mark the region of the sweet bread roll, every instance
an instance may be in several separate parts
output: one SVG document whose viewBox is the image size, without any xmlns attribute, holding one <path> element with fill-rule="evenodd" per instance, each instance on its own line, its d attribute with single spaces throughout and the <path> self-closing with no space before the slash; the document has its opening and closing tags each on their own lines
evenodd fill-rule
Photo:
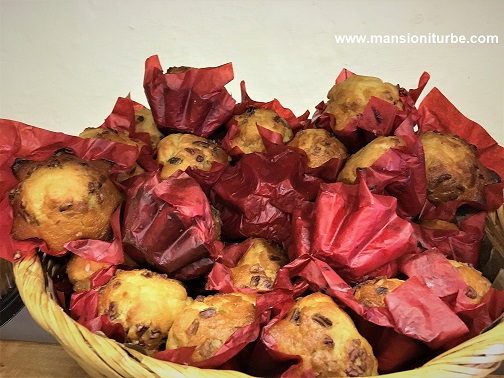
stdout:
<svg viewBox="0 0 504 378">
<path fill-rule="evenodd" d="M 464 139 L 454 135 L 433 131 L 429 131 L 419 135 L 424 150 L 427 181 L 427 199 L 435 205 L 445 202 L 454 200 L 461 201 L 471 201 L 484 204 L 485 200 L 483 189 L 486 185 L 500 182 L 500 178 L 497 173 L 485 167 L 478 159 L 476 153 L 476 147 L 470 144 Z"/>
<path fill-rule="evenodd" d="M 130 138 L 128 133 L 116 130 L 109 128 L 92 127 L 88 127 L 82 131 L 79 135 L 79 137 L 84 138 L 94 138 L 101 139 L 124 144 L 134 146 L 140 150 L 145 143 L 135 141 Z M 138 175 L 144 172 L 144 169 L 137 164 L 136 164 L 127 172 L 119 174 L 117 180 L 120 182 L 124 181 L 133 176 Z"/>
<path fill-rule="evenodd" d="M 365 307 L 385 307 L 385 303 L 384 300 L 386 295 L 395 289 L 405 281 L 396 278 L 378 277 L 359 284 L 354 288 L 354 295 L 357 301 Z"/>
<path fill-rule="evenodd" d="M 163 167 L 161 173 L 161 178 L 166 178 L 170 176 L 178 170 L 184 171 L 189 167 L 191 167 L 206 171 L 210 170 L 214 162 L 224 164 L 228 164 L 230 159 L 226 152 L 215 142 L 211 140 L 191 134 L 175 133 L 165 137 L 159 142 L 157 160 Z"/>
<path fill-rule="evenodd" d="M 16 162 L 13 168 L 14 173 L 20 182 L 10 193 L 10 202 L 14 212 L 13 224 L 11 234 L 14 239 L 23 240 L 34 238 L 42 239 L 53 251 L 62 251 L 66 242 L 82 239 L 92 239 L 107 240 L 111 235 L 111 229 L 110 220 L 112 215 L 122 202 L 123 197 L 112 181 L 108 177 L 110 163 L 103 161 L 85 161 L 65 152 L 58 152 L 45 161 L 31 161 L 25 160 Z"/>
<path fill-rule="evenodd" d="M 256 152 L 266 152 L 266 150 L 258 130 L 257 125 L 281 135 L 284 143 L 289 142 L 293 137 L 293 133 L 291 127 L 285 119 L 280 116 L 277 112 L 271 109 L 267 109 L 256 107 L 249 107 L 241 114 L 233 116 L 236 121 L 239 131 L 230 141 L 230 148 L 238 147 L 244 154 Z"/>
<path fill-rule="evenodd" d="M 491 286 L 491 282 L 487 278 L 482 275 L 482 273 L 469 264 L 452 260 L 448 260 L 457 270 L 461 277 L 468 286 L 468 289 L 465 295 L 469 298 L 475 303 L 479 303 L 489 290 Z"/>
<path fill-rule="evenodd" d="M 109 268 L 111 264 L 102 262 L 98 262 L 82 257 L 78 255 L 72 255 L 66 266 L 66 272 L 69 280 L 72 284 L 75 292 L 85 291 L 90 289 L 90 279 L 94 274 L 102 269 Z"/>
<path fill-rule="evenodd" d="M 166 338 L 173 323 L 193 300 L 188 296 L 185 288 L 179 281 L 169 278 L 165 275 L 156 273 L 145 269 L 136 269 L 131 271 L 119 270 L 111 280 L 99 290 L 98 315 L 107 314 L 113 322 L 121 324 L 124 328 L 127 338 L 126 342 L 143 346 L 149 354 L 157 351 Z"/>
<path fill-rule="evenodd" d="M 118 131 L 110 128 L 92 127 L 86 127 L 79 135 L 79 137 L 84 138 L 94 138 L 106 140 L 125 144 L 135 146 L 140 149 L 143 143 L 134 141 L 130 138 L 128 133 L 122 131 Z"/>
<path fill-rule="evenodd" d="M 147 133 L 150 135 L 150 139 L 152 148 L 156 148 L 163 135 L 159 130 L 154 120 L 151 110 L 147 108 L 140 108 L 134 110 L 135 116 L 135 131 L 139 133 Z"/>
<path fill-rule="evenodd" d="M 273 339 L 279 351 L 289 355 L 299 355 L 302 359 L 302 363 L 292 375 L 299 376 L 312 370 L 314 377 L 352 377 L 377 375 L 377 362 L 370 345 L 359 333 L 350 317 L 335 303 L 331 297 L 321 293 L 314 293 L 298 300 L 285 317 L 274 324 L 268 331 L 266 336 L 269 340 Z"/>
<path fill-rule="evenodd" d="M 255 318 L 255 303 L 257 296 L 253 294 L 237 293 L 229 293 L 197 298 L 176 318 L 169 332 L 166 349 L 176 349 L 182 347 L 196 347 L 192 355 L 193 362 L 202 361 L 214 356 L 235 331 L 252 323 Z"/>
<path fill-rule="evenodd" d="M 230 268 L 234 286 L 240 288 L 250 288 L 260 290 L 271 290 L 279 269 L 288 262 L 285 251 L 278 246 L 269 242 L 265 239 L 261 238 L 254 238 L 253 243 L 249 249 L 242 257 L 239 262 L 234 268 Z"/>
<path fill-rule="evenodd" d="M 308 166 L 312 168 L 320 167 L 332 158 L 342 159 L 346 159 L 348 155 L 346 147 L 333 135 L 324 129 L 306 129 L 298 132 L 288 144 L 290 146 L 298 148 L 304 151 L 308 159 Z"/>
<path fill-rule="evenodd" d="M 439 219 L 429 219 L 427 220 L 421 220 L 419 223 L 420 226 L 427 229 L 436 230 L 456 231 L 460 231 L 459 230 L 458 226 L 454 223 L 446 221 Z"/>
<path fill-rule="evenodd" d="M 339 174 L 337 180 L 349 184 L 353 184 L 357 179 L 357 172 L 361 169 L 370 167 L 384 154 L 391 148 L 397 146 L 403 146 L 404 142 L 401 138 L 394 136 L 380 136 L 370 142 L 354 154 L 349 157 Z"/>
<path fill-rule="evenodd" d="M 399 110 L 403 110 L 403 105 L 400 99 L 399 91 L 399 87 L 390 83 L 384 82 L 378 78 L 374 77 L 358 75 L 353 75 L 341 82 L 334 85 L 329 91 L 327 96 L 328 100 L 325 112 L 333 115 L 335 120 L 334 130 L 342 130 L 355 117 L 363 112 L 371 98 L 376 97 L 395 105 Z"/>
</svg>

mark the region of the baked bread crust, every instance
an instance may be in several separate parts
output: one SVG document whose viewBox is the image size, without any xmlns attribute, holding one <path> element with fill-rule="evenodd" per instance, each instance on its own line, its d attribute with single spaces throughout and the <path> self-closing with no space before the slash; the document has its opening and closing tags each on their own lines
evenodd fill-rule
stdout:
<svg viewBox="0 0 504 378">
<path fill-rule="evenodd" d="M 461 201 L 472 201 L 483 204 L 485 200 L 483 189 L 486 185 L 500 182 L 500 178 L 497 173 L 485 167 L 478 159 L 476 155 L 476 147 L 470 144 L 466 140 L 455 135 L 433 131 L 428 131 L 419 135 L 424 150 L 427 182 L 427 199 L 435 205 L 445 202 L 454 200 Z"/>
<path fill-rule="evenodd" d="M 36 238 L 43 239 L 51 250 L 62 251 L 66 242 L 87 238 L 92 239 L 107 240 L 111 235 L 111 229 L 110 220 L 112 215 L 122 202 L 123 196 L 107 175 L 111 165 L 105 161 L 86 161 L 66 152 L 58 152 L 46 161 L 30 161 L 26 160 L 15 163 L 13 170 L 20 183 L 10 192 L 10 202 L 14 212 L 13 223 L 11 234 L 14 239 L 21 240 Z"/>
<path fill-rule="evenodd" d="M 312 168 L 316 168 L 321 166 L 331 159 L 335 158 L 344 160 L 349 156 L 346 148 L 343 143 L 339 141 L 336 137 L 324 129 L 306 129 L 297 132 L 293 139 L 287 145 L 298 148 L 304 151 L 308 159 L 308 166 Z"/>
<path fill-rule="evenodd" d="M 276 349 L 289 355 L 299 355 L 302 359 L 302 363 L 292 375 L 298 376 L 311 369 L 315 377 L 344 376 L 370 376 L 377 375 L 377 362 L 370 345 L 359 333 L 350 317 L 335 303 L 331 297 L 321 293 L 314 293 L 298 300 L 285 317 L 274 324 L 268 331 L 267 338 L 272 337 L 276 344 Z"/>
<path fill-rule="evenodd" d="M 337 131 L 344 129 L 349 122 L 355 117 L 363 112 L 371 98 L 376 97 L 395 105 L 399 110 L 403 110 L 403 104 L 400 99 L 399 91 L 399 87 L 375 77 L 358 75 L 353 75 L 341 82 L 334 85 L 329 91 L 327 96 L 328 100 L 325 112 L 333 115 L 335 120 L 334 130 Z"/>
<path fill-rule="evenodd" d="M 252 323 L 255 318 L 255 308 L 256 294 L 230 293 L 228 294 L 219 294 L 196 298 L 174 322 L 169 333 L 165 349 L 176 349 L 182 347 L 196 347 L 192 355 L 193 362 L 199 362 L 214 356 L 219 349 L 233 334 L 237 330 Z"/>
<path fill-rule="evenodd" d="M 357 301 L 361 303 L 365 307 L 371 308 L 372 307 L 386 307 L 384 300 L 387 294 L 391 292 L 403 283 L 405 281 L 395 278 L 377 277 L 358 284 L 354 289 L 354 295 Z"/>
<path fill-rule="evenodd" d="M 233 116 L 237 124 L 239 132 L 234 137 L 230 139 L 230 148 L 238 147 L 244 154 L 256 152 L 267 152 L 257 127 L 260 126 L 273 132 L 280 134 L 284 143 L 289 142 L 293 137 L 293 133 L 291 127 L 285 119 L 283 118 L 274 110 L 257 107 L 249 107 L 241 114 Z"/>
<path fill-rule="evenodd" d="M 249 288 L 259 290 L 271 290 L 279 269 L 289 261 L 284 250 L 262 238 L 254 238 L 253 243 L 247 252 L 242 257 L 236 266 L 230 269 L 234 286 L 238 288 Z"/>
<path fill-rule="evenodd" d="M 490 289 L 491 287 L 491 282 L 487 278 L 483 276 L 481 272 L 476 269 L 471 265 L 467 263 L 460 262 L 453 260 L 448 260 L 457 270 L 461 277 L 468 286 L 468 289 L 466 293 L 466 296 L 471 299 L 472 302 L 476 303 L 480 303 L 483 298 Z"/>
<path fill-rule="evenodd" d="M 338 175 L 337 180 L 349 184 L 355 183 L 357 179 L 357 173 L 359 169 L 370 167 L 385 153 L 392 147 L 403 146 L 404 142 L 400 137 L 392 136 L 379 136 L 367 144 L 354 154 L 349 157 L 342 169 Z"/>
<path fill-rule="evenodd" d="M 111 280 L 99 290 L 98 315 L 107 314 L 113 322 L 123 324 L 127 337 L 127 342 L 143 346 L 149 354 L 158 350 L 161 345 L 165 340 L 174 321 L 192 300 L 187 294 L 185 287 L 178 281 L 167 277 L 167 275 L 156 273 L 146 269 L 136 269 L 128 271 L 119 270 Z"/>
<path fill-rule="evenodd" d="M 226 152 L 215 142 L 211 140 L 191 134 L 175 133 L 165 137 L 159 142 L 158 147 L 157 161 L 162 165 L 161 178 L 166 179 L 178 170 L 184 171 L 189 167 L 193 167 L 202 170 L 207 171 L 211 170 L 212 164 L 215 162 L 223 164 L 228 164 L 230 159 Z"/>
</svg>

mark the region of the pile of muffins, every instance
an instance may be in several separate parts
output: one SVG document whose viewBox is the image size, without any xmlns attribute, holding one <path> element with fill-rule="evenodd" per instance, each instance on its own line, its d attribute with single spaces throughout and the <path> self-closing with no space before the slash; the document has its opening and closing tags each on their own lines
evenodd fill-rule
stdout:
<svg viewBox="0 0 504 378">
<path fill-rule="evenodd" d="M 484 214 L 499 204 L 489 193 L 502 193 L 499 174 L 479 160 L 477 148 L 461 136 L 425 127 L 426 120 L 414 105 L 419 90 L 411 91 L 373 77 L 345 73 L 330 89 L 313 114 L 295 115 L 276 100 L 261 102 L 250 99 L 242 82 L 242 100 L 237 103 L 224 87 L 233 78 L 231 65 L 208 68 L 176 67 L 163 71 L 156 56 L 147 59 L 144 85 L 149 108 L 125 98 L 101 127 L 86 127 L 71 145 L 53 150 L 48 158 L 17 156 L 10 168 L 17 182 L 7 193 L 12 215 L 10 234 L 14 243 L 35 242 L 39 252 L 54 255 L 63 260 L 70 289 L 61 289 L 71 304 L 65 310 L 78 322 L 154 357 L 204 368 L 229 368 L 260 376 L 368 376 L 412 367 L 470 337 L 494 320 L 491 316 L 476 327 L 466 311 L 478 314 L 498 313 L 488 296 L 502 296 L 476 268 L 484 228 Z M 451 333 L 424 338 L 425 323 L 412 330 L 395 317 L 412 313 L 408 303 L 400 304 L 412 282 L 435 298 L 435 304 L 458 319 Z M 135 157 L 122 166 L 114 159 L 91 153 L 96 146 L 124 148 Z M 383 345 L 396 341 L 398 346 L 416 344 L 396 358 Z M 470 238 L 471 248 L 459 247 Z M 437 261 L 431 271 L 424 266 Z"/>
</svg>

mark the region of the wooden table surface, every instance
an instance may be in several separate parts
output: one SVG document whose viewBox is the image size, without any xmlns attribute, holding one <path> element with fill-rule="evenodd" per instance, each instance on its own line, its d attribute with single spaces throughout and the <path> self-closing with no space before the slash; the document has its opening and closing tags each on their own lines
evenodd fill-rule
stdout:
<svg viewBox="0 0 504 378">
<path fill-rule="evenodd" d="M 22 341 L 0 340 L 0 377 L 11 378 L 21 377 L 26 378 L 64 377 L 73 378 L 80 378 L 89 377 L 86 373 L 65 351 L 59 344 L 39 343 Z M 503 375 L 489 375 L 488 378 L 504 377 Z"/>
<path fill-rule="evenodd" d="M 22 341 L 0 340 L 0 377 L 11 378 L 20 377 L 25 378 L 64 377 L 74 378 L 89 377 L 86 373 L 66 352 L 59 344 L 39 343 Z"/>
</svg>

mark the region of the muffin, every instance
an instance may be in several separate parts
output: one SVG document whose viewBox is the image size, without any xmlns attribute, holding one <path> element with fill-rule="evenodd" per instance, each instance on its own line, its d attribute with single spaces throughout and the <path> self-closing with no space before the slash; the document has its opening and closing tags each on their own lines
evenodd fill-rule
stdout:
<svg viewBox="0 0 504 378">
<path fill-rule="evenodd" d="M 152 148 L 156 148 L 163 135 L 159 130 L 154 120 L 151 110 L 147 108 L 140 108 L 134 110 L 135 118 L 135 131 L 138 133 L 148 133 L 150 137 L 151 145 Z"/>
<path fill-rule="evenodd" d="M 178 170 L 184 171 L 189 167 L 191 167 L 206 171 L 210 171 L 213 163 L 228 164 L 230 159 L 226 152 L 215 142 L 211 140 L 191 134 L 175 133 L 165 137 L 158 143 L 158 150 L 157 161 L 163 166 L 161 172 L 161 178 L 166 179 Z"/>
<path fill-rule="evenodd" d="M 486 185 L 501 182 L 498 174 L 482 165 L 476 154 L 476 147 L 470 144 L 464 139 L 454 135 L 435 131 L 429 131 L 419 135 L 424 150 L 427 181 L 427 197 L 430 202 L 436 205 L 445 202 L 454 200 L 461 201 L 470 201 L 485 204 L 485 199 L 483 189 Z"/>
<path fill-rule="evenodd" d="M 156 352 L 165 341 L 172 324 L 192 301 L 181 282 L 169 278 L 165 275 L 156 273 L 145 269 L 135 269 L 130 271 L 118 270 L 113 278 L 99 290 L 98 309 L 98 315 L 107 314 L 112 322 L 121 324 L 124 328 L 126 335 L 126 342 L 136 344 L 145 348 L 148 354 Z"/>
<path fill-rule="evenodd" d="M 72 255 L 66 266 L 66 270 L 68 278 L 70 282 L 73 286 L 74 291 L 77 292 L 88 290 L 90 289 L 90 279 L 94 274 L 102 269 L 109 268 L 111 264 L 102 262 L 98 262 L 82 257 L 78 255 Z"/>
<path fill-rule="evenodd" d="M 11 234 L 14 239 L 23 240 L 34 238 L 42 239 L 54 252 L 63 251 L 65 243 L 80 239 L 91 239 L 108 240 L 112 235 L 110 221 L 112 215 L 120 205 L 123 199 L 122 195 L 108 176 L 110 163 L 103 161 L 86 161 L 66 152 L 58 152 L 45 161 L 31 161 L 27 160 L 17 161 L 13 167 L 13 171 L 19 181 L 18 185 L 10 192 L 10 203 L 13 209 L 13 223 Z"/>
<path fill-rule="evenodd" d="M 448 260 L 457 270 L 461 277 L 468 286 L 468 291 L 467 289 L 466 295 L 474 304 L 480 303 L 483 298 L 490 289 L 491 283 L 487 278 L 482 275 L 482 273 L 469 264 L 452 260 Z"/>
<path fill-rule="evenodd" d="M 377 375 L 377 361 L 369 344 L 359 333 L 350 317 L 327 295 L 320 293 L 314 293 L 298 300 L 284 318 L 272 325 L 266 333 L 268 340 L 273 339 L 277 350 L 288 355 L 298 355 L 302 358 L 302 362 L 291 375 L 300 376 L 304 373 L 312 371 L 314 377 L 327 377 L 331 376 L 340 377 L 353 376 L 351 377 Z"/>
<path fill-rule="evenodd" d="M 459 230 L 458 226 L 454 223 L 446 221 L 439 219 L 429 219 L 427 220 L 421 220 L 419 223 L 420 226 L 427 229 L 434 230 L 455 231 L 459 231 Z"/>
<path fill-rule="evenodd" d="M 260 290 L 271 290 L 279 269 L 288 262 L 286 254 L 279 246 L 273 244 L 262 238 L 254 238 L 253 243 L 234 268 L 230 268 L 232 278 L 234 286 L 238 288 L 248 288 Z"/>
<path fill-rule="evenodd" d="M 335 120 L 334 131 L 343 130 L 351 120 L 358 115 L 362 114 L 371 98 L 375 97 L 388 102 L 396 106 L 398 110 L 403 110 L 403 105 L 400 99 L 399 90 L 399 86 L 384 82 L 378 78 L 367 76 L 355 75 L 349 77 L 343 81 L 334 85 L 329 91 L 327 96 L 328 100 L 325 112 L 333 115 Z"/>
<path fill-rule="evenodd" d="M 124 144 L 137 147 L 140 150 L 145 143 L 133 141 L 130 137 L 128 133 L 119 131 L 109 128 L 104 128 L 96 127 L 98 128 L 88 127 L 82 131 L 79 135 L 79 137 L 84 138 L 95 138 Z M 135 164 L 128 172 L 122 173 L 118 175 L 117 180 L 120 182 L 122 182 L 133 176 L 138 175 L 144 172 L 144 169 L 137 164 Z"/>
<path fill-rule="evenodd" d="M 304 151 L 308 159 L 308 166 L 311 168 L 316 168 L 321 166 L 331 159 L 333 158 L 345 160 L 348 156 L 346 147 L 333 135 L 324 129 L 306 129 L 298 132 L 288 144 L 290 146 L 298 148 Z"/>
<path fill-rule="evenodd" d="M 362 282 L 354 288 L 354 295 L 357 301 L 365 307 L 371 308 L 372 307 L 386 307 L 384 300 L 386 295 L 395 289 L 405 281 L 396 278 L 376 277 L 376 278 Z"/>
<path fill-rule="evenodd" d="M 175 74 L 184 73 L 194 69 L 194 67 L 186 66 L 171 66 L 173 67 L 169 67 L 166 71 L 167 74 Z"/>
<path fill-rule="evenodd" d="M 130 138 L 128 133 L 120 131 L 115 130 L 110 128 L 94 127 L 86 127 L 79 135 L 79 137 L 84 138 L 96 138 L 116 142 L 125 144 L 135 146 L 140 149 L 143 143 L 134 141 Z"/>
<path fill-rule="evenodd" d="M 256 294 L 230 293 L 228 294 L 220 294 L 204 297 L 197 297 L 190 306 L 186 307 L 182 314 L 176 318 L 169 332 L 166 349 L 175 349 L 183 347 L 196 347 L 192 355 L 192 362 L 198 362 L 206 360 L 214 356 L 235 331 L 252 323 L 255 318 L 255 308 Z"/>
<path fill-rule="evenodd" d="M 293 133 L 291 127 L 285 119 L 280 116 L 277 112 L 271 109 L 266 109 L 258 107 L 249 107 L 241 114 L 234 116 L 233 121 L 238 125 L 238 133 L 231 138 L 230 143 L 230 148 L 238 147 L 244 154 L 256 152 L 266 152 L 266 150 L 258 130 L 257 125 L 274 132 L 280 134 L 284 143 L 289 142 L 293 137 Z"/>
<path fill-rule="evenodd" d="M 403 146 L 404 142 L 401 138 L 394 136 L 380 136 L 370 142 L 354 154 L 349 157 L 339 174 L 338 173 L 337 181 L 343 182 L 349 184 L 353 184 L 357 179 L 357 172 L 361 169 L 370 167 L 384 154 L 392 147 Z"/>
</svg>

